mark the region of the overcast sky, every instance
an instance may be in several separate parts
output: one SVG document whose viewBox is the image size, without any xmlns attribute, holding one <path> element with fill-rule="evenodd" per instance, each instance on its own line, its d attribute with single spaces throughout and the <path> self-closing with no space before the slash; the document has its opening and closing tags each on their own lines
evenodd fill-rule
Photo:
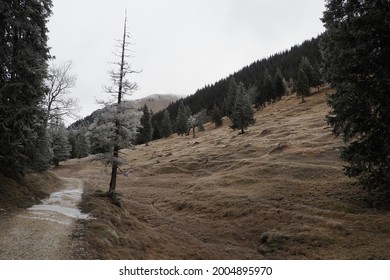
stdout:
<svg viewBox="0 0 390 280">
<path fill-rule="evenodd" d="M 134 69 L 143 71 L 132 75 L 131 80 L 139 84 L 139 90 L 132 95 L 134 99 L 157 93 L 166 94 L 188 95 L 207 84 L 211 84 L 253 62 L 301 43 L 305 40 L 315 37 L 324 31 L 323 25 L 320 19 L 324 10 L 324 0 L 162 0 L 53 0 L 53 14 L 48 24 L 50 53 L 56 57 L 55 62 L 72 60 L 74 65 L 72 71 L 77 77 L 77 85 L 71 91 L 73 96 L 77 98 L 82 109 L 79 116 L 84 117 L 101 106 L 96 103 L 96 99 L 109 99 L 108 94 L 104 93 L 102 86 L 109 84 L 108 72 L 112 67 L 111 62 L 117 60 L 113 54 L 117 42 L 122 36 L 125 8 L 128 15 L 128 30 L 131 36 L 133 56 L 129 61 Z"/>
</svg>

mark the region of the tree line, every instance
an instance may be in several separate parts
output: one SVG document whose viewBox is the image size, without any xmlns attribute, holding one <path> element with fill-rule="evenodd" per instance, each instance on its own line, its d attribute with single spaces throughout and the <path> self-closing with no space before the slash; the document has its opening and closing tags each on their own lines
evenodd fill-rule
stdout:
<svg viewBox="0 0 390 280">
<path fill-rule="evenodd" d="M 211 118 L 216 107 L 223 115 L 227 116 L 229 112 L 225 108 L 225 99 L 227 98 L 230 81 L 232 77 L 237 83 L 241 82 L 247 89 L 251 91 L 251 97 L 256 107 L 260 107 L 277 100 L 285 93 L 285 87 L 295 92 L 298 80 L 303 78 L 299 74 L 299 69 L 303 68 L 307 79 L 306 83 L 311 87 L 315 87 L 323 83 L 321 75 L 322 56 L 320 51 L 319 44 L 322 35 L 306 41 L 287 50 L 255 62 L 232 74 L 228 77 L 221 79 L 212 85 L 208 85 L 198 90 L 193 94 L 181 100 L 171 103 L 166 109 L 170 117 L 170 121 L 174 125 L 175 120 L 181 101 L 195 114 L 205 109 L 207 114 Z M 163 110 L 153 115 L 152 119 L 153 127 L 160 129 L 163 125 L 163 120 L 167 115 Z M 160 137 L 165 137 L 167 133 L 163 133 Z"/>
<path fill-rule="evenodd" d="M 362 185 L 370 191 L 390 197 L 390 96 L 388 92 L 390 85 L 390 30 L 389 26 L 390 2 L 385 0 L 361 1 L 328 0 L 322 20 L 326 28 L 325 33 L 288 50 L 258 61 L 223 79 L 212 85 L 208 85 L 189 96 L 169 105 L 167 109 L 152 115 L 146 106 L 141 110 L 122 100 L 122 95 L 135 89 L 136 85 L 127 81 L 124 73 L 133 73 L 125 61 L 127 41 L 126 22 L 118 65 L 119 69 L 111 73 L 114 88 L 107 88 L 107 92 L 117 93 L 117 102 L 105 106 L 89 124 L 66 130 L 62 116 L 71 114 L 77 106 L 76 102 L 66 96 L 67 90 L 75 84 L 75 77 L 70 74 L 71 63 L 58 64 L 49 68 L 49 63 L 52 58 L 47 43 L 47 23 L 52 11 L 52 0 L 36 1 L 3 1 L 0 5 L 0 169 L 23 173 L 36 170 L 44 170 L 71 156 L 82 157 L 90 153 L 100 153 L 108 150 L 111 155 L 108 160 L 112 165 L 112 175 L 118 169 L 121 159 L 119 150 L 135 143 L 147 143 L 153 139 L 167 137 L 173 133 L 195 135 L 195 128 L 201 129 L 205 121 L 212 120 L 217 127 L 223 125 L 222 116 L 230 117 L 232 128 L 244 133 L 245 129 L 256 121 L 253 117 L 253 106 L 259 109 L 278 100 L 284 95 L 294 91 L 301 95 L 303 103 L 311 87 L 317 87 L 327 81 L 337 92 L 328 98 L 331 111 L 326 118 L 335 135 L 342 135 L 345 145 L 340 156 L 347 164 L 344 170 L 348 176 L 356 177 Z M 113 176 L 110 183 L 110 191 L 116 190 Z"/>
</svg>

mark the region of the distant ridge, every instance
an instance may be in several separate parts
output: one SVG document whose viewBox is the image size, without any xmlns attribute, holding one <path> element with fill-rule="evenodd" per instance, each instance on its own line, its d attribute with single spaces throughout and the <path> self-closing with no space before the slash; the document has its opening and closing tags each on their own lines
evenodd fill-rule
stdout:
<svg viewBox="0 0 390 280">
<path fill-rule="evenodd" d="M 176 101 L 182 97 L 172 94 L 153 94 L 136 100 L 132 100 L 129 102 L 135 102 L 140 109 L 146 104 L 151 111 L 155 113 L 163 110 L 167 107 L 172 103 L 176 102 Z M 88 116 L 82 119 L 78 120 L 69 126 L 69 129 L 77 129 L 83 126 L 87 127 L 93 123 L 95 118 L 100 110 L 100 109 L 94 111 Z"/>
<path fill-rule="evenodd" d="M 155 113 L 165 109 L 167 107 L 172 103 L 177 101 L 177 100 L 181 98 L 180 96 L 172 94 L 153 94 L 148 96 L 135 100 L 139 105 L 139 107 L 143 107 L 146 104 L 149 109 L 150 110 Z"/>
</svg>

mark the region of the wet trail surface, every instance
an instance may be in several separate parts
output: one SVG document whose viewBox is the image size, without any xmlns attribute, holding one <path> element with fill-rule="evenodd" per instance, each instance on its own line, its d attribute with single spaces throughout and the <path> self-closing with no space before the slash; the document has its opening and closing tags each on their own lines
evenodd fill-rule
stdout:
<svg viewBox="0 0 390 280">
<path fill-rule="evenodd" d="M 89 217 L 85 214 L 81 213 L 77 206 L 81 199 L 81 195 L 83 191 L 83 183 L 81 180 L 72 178 L 62 178 L 64 185 L 64 190 L 51 194 L 49 198 L 42 200 L 41 204 L 35 205 L 28 209 L 21 211 L 14 215 L 7 217 L 0 227 L 0 259 L 23 259 L 27 260 L 36 259 L 72 259 L 73 244 L 71 236 L 73 231 L 76 219 L 85 219 Z"/>
</svg>

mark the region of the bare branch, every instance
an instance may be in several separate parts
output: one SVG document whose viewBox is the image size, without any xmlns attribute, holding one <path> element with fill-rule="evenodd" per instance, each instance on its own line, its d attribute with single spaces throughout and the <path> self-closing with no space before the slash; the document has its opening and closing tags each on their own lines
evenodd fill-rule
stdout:
<svg viewBox="0 0 390 280">
<path fill-rule="evenodd" d="M 46 111 L 45 123 L 48 124 L 50 120 L 56 117 L 63 116 L 67 116 L 75 120 L 78 116 L 77 114 L 80 110 L 77 99 L 69 97 L 69 90 L 75 86 L 77 79 L 75 75 L 71 74 L 71 69 L 73 64 L 72 61 L 66 61 L 58 64 L 54 64 L 49 67 L 48 76 L 46 80 L 46 83 L 48 87 L 48 91 L 43 106 Z"/>
</svg>

